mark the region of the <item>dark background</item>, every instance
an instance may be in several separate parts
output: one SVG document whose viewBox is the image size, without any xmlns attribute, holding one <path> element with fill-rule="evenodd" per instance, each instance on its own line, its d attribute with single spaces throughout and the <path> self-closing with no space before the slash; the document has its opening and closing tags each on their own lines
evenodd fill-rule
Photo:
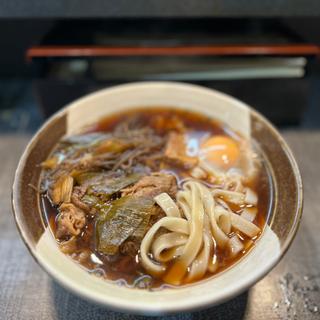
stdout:
<svg viewBox="0 0 320 320">
<path fill-rule="evenodd" d="M 229 61 L 229 57 L 220 56 L 216 57 L 193 56 L 185 58 L 181 57 L 112 57 L 58 58 L 46 57 L 27 59 L 27 52 L 30 47 L 51 45 L 64 46 L 106 46 L 163 47 L 207 45 L 248 45 L 309 44 L 320 46 L 320 2 L 316 0 L 272 1 L 153 1 L 104 1 L 100 0 L 86 1 L 34 1 L 13 0 L 0 2 L 0 132 L 34 132 L 46 117 L 77 97 L 101 88 L 120 83 L 148 79 L 143 73 L 156 66 L 170 69 L 174 73 L 177 67 L 186 71 L 194 63 L 207 63 Z M 186 78 L 181 80 L 214 88 L 230 94 L 248 103 L 263 113 L 279 127 L 318 128 L 320 124 L 319 103 L 320 99 L 319 62 L 319 54 L 306 55 L 305 75 L 301 78 L 285 78 L 277 79 L 269 76 L 263 79 L 212 80 L 198 81 Z M 239 56 L 246 61 L 252 61 L 256 56 Z M 107 69 L 107 73 L 103 73 L 100 68 L 101 62 Z M 114 63 L 119 69 L 110 71 L 110 65 Z"/>
</svg>

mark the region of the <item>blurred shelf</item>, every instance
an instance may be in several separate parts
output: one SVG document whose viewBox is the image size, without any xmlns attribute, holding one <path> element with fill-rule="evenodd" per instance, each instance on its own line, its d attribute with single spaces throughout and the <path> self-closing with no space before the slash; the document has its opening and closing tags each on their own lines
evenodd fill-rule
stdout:
<svg viewBox="0 0 320 320">
<path fill-rule="evenodd" d="M 222 56 L 260 55 L 284 55 L 288 56 L 307 55 L 318 55 L 320 51 L 318 46 L 311 44 L 292 44 L 288 45 L 233 45 L 199 46 L 155 47 L 118 47 L 96 46 L 34 46 L 27 50 L 27 58 L 30 59 L 42 57 L 46 58 L 53 57 L 90 57 L 123 56 L 192 56 L 199 55 Z"/>
</svg>

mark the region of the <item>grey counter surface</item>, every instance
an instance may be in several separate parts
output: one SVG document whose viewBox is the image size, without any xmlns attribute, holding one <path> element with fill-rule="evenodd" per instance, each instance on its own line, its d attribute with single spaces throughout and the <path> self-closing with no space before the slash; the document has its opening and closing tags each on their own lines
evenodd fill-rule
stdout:
<svg viewBox="0 0 320 320">
<path fill-rule="evenodd" d="M 213 0 L 187 0 L 183 1 L 179 0 L 137 0 L 133 1 L 127 0 L 92 0 L 90 1 L 82 0 L 3 0 L 0 3 L 0 17 L 10 18 L 14 17 L 19 18 L 85 18 L 106 17 L 110 18 L 115 17 L 220 17 L 277 17 L 320 16 L 320 2 L 317 0 Z"/>
<path fill-rule="evenodd" d="M 297 319 L 311 320 L 320 318 L 320 209 L 319 201 L 320 191 L 320 131 L 310 132 L 303 132 L 285 131 L 284 135 L 294 151 L 300 167 L 304 182 L 305 194 L 305 208 L 300 229 L 292 246 L 280 264 L 262 280 L 246 292 L 239 296 L 219 306 L 205 310 L 192 313 L 179 314 L 161 319 L 233 319 L 259 320 L 264 319 Z M 84 300 L 67 291 L 49 277 L 36 263 L 28 252 L 17 232 L 11 212 L 10 191 L 15 168 L 22 151 L 28 140 L 25 136 L 0 136 L 0 157 L 1 161 L 0 180 L 0 320 L 21 319 L 25 320 L 60 319 L 76 320 L 103 319 L 144 319 L 147 317 L 135 316 L 111 311 Z"/>
</svg>

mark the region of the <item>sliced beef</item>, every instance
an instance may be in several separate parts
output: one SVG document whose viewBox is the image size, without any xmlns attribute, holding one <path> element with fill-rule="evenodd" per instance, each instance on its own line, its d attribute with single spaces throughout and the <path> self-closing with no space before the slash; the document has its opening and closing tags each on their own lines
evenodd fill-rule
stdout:
<svg viewBox="0 0 320 320">
<path fill-rule="evenodd" d="M 195 157 L 191 157 L 186 154 L 186 150 L 185 137 L 182 133 L 171 132 L 168 139 L 165 150 L 165 160 L 168 162 L 181 167 L 188 169 L 192 168 L 196 166 L 199 160 Z"/>
<path fill-rule="evenodd" d="M 166 216 L 165 212 L 157 205 L 155 205 L 153 209 L 153 211 L 148 224 L 147 229 L 148 230 L 157 222 L 161 219 Z"/>
<path fill-rule="evenodd" d="M 71 197 L 71 201 L 74 205 L 82 210 L 87 214 L 95 215 L 97 213 L 97 209 L 96 209 L 93 207 L 91 207 L 86 203 L 82 201 L 82 197 L 86 194 L 87 187 L 83 185 L 79 186 L 74 187 Z"/>
<path fill-rule="evenodd" d="M 127 255 L 133 257 L 137 254 L 140 248 L 141 241 L 142 240 L 135 237 L 129 237 L 125 242 L 120 245 L 119 250 L 121 254 Z"/>
<path fill-rule="evenodd" d="M 60 248 L 62 252 L 66 254 L 70 254 L 74 253 L 77 249 L 77 240 L 75 236 L 73 236 L 69 240 L 61 242 L 60 244 Z"/>
<path fill-rule="evenodd" d="M 81 209 L 87 213 L 90 213 L 90 208 L 88 205 L 81 201 L 81 198 L 85 195 L 87 188 L 86 186 L 76 186 L 78 187 L 74 187 L 71 197 L 71 202 L 77 207 Z"/>
<path fill-rule="evenodd" d="M 79 234 L 84 226 L 86 222 L 85 213 L 82 209 L 78 208 L 72 203 L 64 203 L 59 208 L 60 212 L 57 221 L 56 237 L 60 239 L 64 239 L 70 236 L 75 236 Z"/>
<path fill-rule="evenodd" d="M 154 197 L 164 192 L 168 193 L 170 196 L 175 197 L 177 190 L 177 184 L 176 179 L 173 175 L 164 173 L 154 173 L 150 175 L 142 177 L 137 183 L 130 187 L 122 189 L 122 196 L 133 195 L 139 197 Z"/>
</svg>

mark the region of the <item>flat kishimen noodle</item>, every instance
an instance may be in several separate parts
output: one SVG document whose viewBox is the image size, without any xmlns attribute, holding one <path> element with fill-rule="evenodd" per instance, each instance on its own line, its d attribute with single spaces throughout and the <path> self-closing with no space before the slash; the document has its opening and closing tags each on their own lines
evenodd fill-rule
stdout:
<svg viewBox="0 0 320 320">
<path fill-rule="evenodd" d="M 223 124 L 196 113 L 162 108 L 140 109 L 104 118 L 86 132 L 62 138 L 42 166 L 41 196 L 43 212 L 62 251 L 93 274 L 98 270 L 106 279 L 138 288 L 158 288 L 188 284 L 219 273 L 229 267 L 243 256 L 252 248 L 262 232 L 267 216 L 270 191 L 268 173 L 262 159 L 249 141 Z"/>
<path fill-rule="evenodd" d="M 257 212 L 257 208 L 255 207 L 248 207 L 244 208 L 241 214 L 242 217 L 251 222 L 253 222 L 256 218 Z"/>
</svg>

